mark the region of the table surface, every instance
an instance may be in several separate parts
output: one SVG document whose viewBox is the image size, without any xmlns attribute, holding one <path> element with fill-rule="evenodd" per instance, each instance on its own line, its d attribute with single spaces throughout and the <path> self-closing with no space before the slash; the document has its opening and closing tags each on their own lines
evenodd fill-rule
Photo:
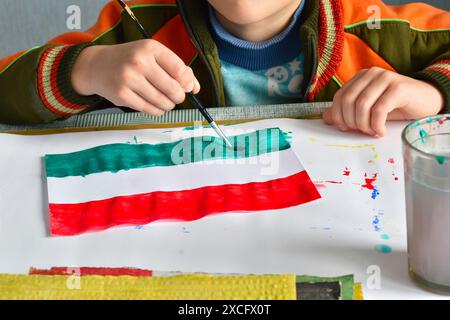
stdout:
<svg viewBox="0 0 450 320">
<path fill-rule="evenodd" d="M 294 150 L 320 191 L 322 199 L 302 206 L 269 212 L 224 214 L 212 216 L 193 222 L 159 222 L 141 227 L 122 227 L 75 237 L 57 238 L 48 236 L 48 201 L 43 166 L 43 156 L 47 154 L 72 152 L 103 144 L 125 142 L 151 143 L 171 140 L 187 133 L 181 129 L 164 129 L 73 133 L 43 136 L 0 135 L 0 178 L 0 273 L 27 273 L 30 267 L 49 268 L 53 266 L 132 267 L 163 271 L 226 273 L 292 273 L 300 275 L 335 276 L 354 273 L 356 282 L 362 282 L 365 299 L 442 299 L 449 298 L 422 290 L 411 281 L 407 272 L 406 231 L 403 172 L 400 134 L 406 123 L 390 123 L 388 137 L 377 139 L 354 133 L 341 133 L 317 120 L 299 120 L 277 119 L 224 127 L 228 135 L 239 129 L 258 129 L 276 126 L 292 133 Z M 364 187 L 366 176 L 370 178 L 377 173 L 376 185 L 379 195 Z"/>
</svg>

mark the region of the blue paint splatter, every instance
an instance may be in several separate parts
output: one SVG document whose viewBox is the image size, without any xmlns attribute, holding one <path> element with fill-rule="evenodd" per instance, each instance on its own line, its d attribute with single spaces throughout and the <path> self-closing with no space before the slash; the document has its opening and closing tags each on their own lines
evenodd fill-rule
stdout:
<svg viewBox="0 0 450 320">
<path fill-rule="evenodd" d="M 375 250 L 381 253 L 386 254 L 392 253 L 392 248 L 390 246 L 383 244 L 378 244 L 380 245 L 376 245 L 375 249 L 377 249 Z"/>
<path fill-rule="evenodd" d="M 424 143 L 427 141 L 425 140 L 428 135 L 428 134 L 422 127 L 419 132 L 422 143 Z"/>
<path fill-rule="evenodd" d="M 379 224 L 380 224 L 380 220 L 378 216 L 375 216 L 372 222 L 373 227 L 375 232 L 377 232 L 381 231 L 381 228 Z"/>
<path fill-rule="evenodd" d="M 184 227 L 182 229 L 182 233 L 185 234 L 190 234 L 191 232 L 186 229 L 188 228 Z"/>
<path fill-rule="evenodd" d="M 375 189 L 374 189 L 372 193 L 371 198 L 375 200 L 380 194 L 379 190 Z"/>
<path fill-rule="evenodd" d="M 137 230 L 141 230 L 145 227 L 143 226 L 135 226 L 134 229 Z"/>
</svg>

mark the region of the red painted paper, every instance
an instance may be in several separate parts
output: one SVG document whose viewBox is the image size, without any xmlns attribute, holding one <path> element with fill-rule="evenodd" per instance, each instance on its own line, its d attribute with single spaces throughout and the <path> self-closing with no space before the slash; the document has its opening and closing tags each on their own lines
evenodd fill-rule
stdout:
<svg viewBox="0 0 450 320">
<path fill-rule="evenodd" d="M 159 220 L 170 220 L 193 221 L 212 214 L 230 212 L 260 211 L 286 208 L 306 203 L 320 198 L 320 195 L 305 170 L 304 171 L 292 176 L 261 183 L 252 183 L 237 185 L 231 185 L 211 186 L 192 190 L 164 192 L 155 192 L 147 194 L 119 197 L 109 199 L 78 204 L 50 204 L 50 226 L 51 234 L 55 236 L 70 236 L 77 235 L 87 232 L 104 230 L 114 226 L 131 225 L 142 225 Z"/>
</svg>

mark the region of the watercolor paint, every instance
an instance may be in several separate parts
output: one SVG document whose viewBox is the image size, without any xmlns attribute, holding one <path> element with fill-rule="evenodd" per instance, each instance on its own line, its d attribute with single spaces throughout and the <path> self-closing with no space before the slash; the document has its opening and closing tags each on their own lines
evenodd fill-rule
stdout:
<svg viewBox="0 0 450 320">
<path fill-rule="evenodd" d="M 380 245 L 376 245 L 375 250 L 376 248 L 376 251 L 380 253 L 387 254 L 392 253 L 392 249 L 389 245 L 383 244 L 378 244 Z"/>
<path fill-rule="evenodd" d="M 414 272 L 422 278 L 434 283 L 450 286 L 450 190 L 441 190 L 419 183 L 410 177 L 406 177 L 407 188 L 411 196 L 407 197 L 408 247 L 410 265 Z"/>
<path fill-rule="evenodd" d="M 446 159 L 450 159 L 450 118 L 438 116 L 427 119 L 420 120 L 409 125 L 403 133 L 403 150 L 404 158 L 407 223 L 409 270 L 412 278 L 421 283 L 423 286 L 444 292 L 450 293 L 450 164 Z"/>
</svg>

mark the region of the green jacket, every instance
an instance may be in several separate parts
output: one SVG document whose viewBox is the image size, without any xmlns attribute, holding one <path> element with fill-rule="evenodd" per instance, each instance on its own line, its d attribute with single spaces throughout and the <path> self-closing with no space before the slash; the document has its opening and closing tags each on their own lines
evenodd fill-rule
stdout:
<svg viewBox="0 0 450 320">
<path fill-rule="evenodd" d="M 336 91 L 361 69 L 377 66 L 432 83 L 441 90 L 445 98 L 446 111 L 450 113 L 450 13 L 419 3 L 402 6 L 387 6 L 378 0 L 305 0 L 306 4 L 305 11 L 306 18 L 299 29 L 299 40 L 304 50 L 306 71 L 303 90 L 306 101 L 331 101 Z M 88 45 L 108 45 L 138 40 L 141 36 L 132 21 L 115 1 L 110 1 L 103 10 L 96 25 L 86 32 L 61 35 L 43 46 L 34 48 L 0 60 L 0 122 L 12 124 L 32 124 L 48 122 L 104 106 L 108 102 L 97 96 L 86 97 L 78 95 L 71 86 L 71 69 L 79 54 Z M 209 32 L 206 0 L 137 0 L 127 2 L 153 38 L 171 49 L 193 68 L 203 87 L 199 97 L 209 106 L 225 106 L 226 104 L 217 49 Z M 178 107 L 187 108 L 192 107 L 186 102 Z M 375 10 L 368 14 L 368 8 Z"/>
</svg>

